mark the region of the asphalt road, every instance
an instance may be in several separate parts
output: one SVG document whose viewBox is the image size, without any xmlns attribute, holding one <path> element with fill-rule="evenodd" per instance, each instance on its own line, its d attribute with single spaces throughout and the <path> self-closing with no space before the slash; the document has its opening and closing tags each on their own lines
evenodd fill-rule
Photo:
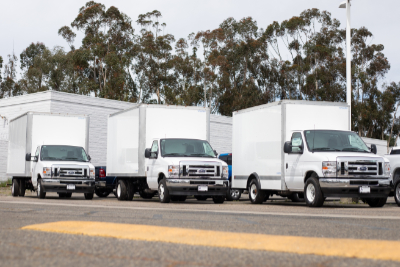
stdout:
<svg viewBox="0 0 400 267">
<path fill-rule="evenodd" d="M 83 195 L 73 195 L 71 199 L 59 199 L 56 194 L 49 194 L 44 201 L 29 195 L 23 198 L 15 198 L 8 196 L 0 196 L 0 266 L 29 266 L 33 265 L 46 266 L 119 266 L 123 265 L 136 266 L 364 266 L 400 266 L 400 261 L 379 259 L 379 252 L 376 259 L 359 258 L 350 255 L 330 256 L 329 252 L 347 244 L 339 239 L 352 240 L 357 246 L 367 242 L 373 242 L 369 247 L 379 246 L 383 240 L 383 246 L 400 244 L 400 208 L 391 200 L 384 208 L 371 208 L 363 204 L 342 204 L 337 201 L 327 201 L 321 209 L 309 209 L 302 203 L 293 203 L 281 199 L 259 205 L 252 205 L 245 197 L 240 201 L 215 205 L 212 201 L 200 201 L 189 199 L 183 203 L 160 204 L 155 197 L 150 201 L 137 198 L 130 202 L 119 202 L 113 197 L 102 199 L 95 197 L 92 201 L 84 200 Z M 212 243 L 206 245 L 187 245 L 198 240 L 185 240 L 185 236 L 177 243 L 167 240 L 152 241 L 129 239 L 116 235 L 122 223 L 127 227 L 141 225 L 146 236 L 147 227 L 154 227 L 162 232 L 174 229 L 191 232 L 197 230 L 201 239 L 204 230 L 211 230 L 217 234 L 238 237 L 230 244 L 215 247 Z M 83 229 L 81 234 L 35 231 L 20 228 L 45 223 L 56 223 L 64 221 L 89 222 L 107 222 L 106 230 L 99 236 L 84 233 L 92 229 Z M 257 237 L 265 237 L 279 247 L 281 239 L 292 238 L 294 243 L 303 238 L 315 238 L 306 241 L 292 252 L 282 252 L 252 249 L 251 242 L 248 248 L 244 249 L 241 240 L 248 242 L 249 235 L 257 244 Z M 315 240 L 324 244 L 334 241 L 333 246 L 320 255 L 302 251 L 311 245 Z"/>
</svg>

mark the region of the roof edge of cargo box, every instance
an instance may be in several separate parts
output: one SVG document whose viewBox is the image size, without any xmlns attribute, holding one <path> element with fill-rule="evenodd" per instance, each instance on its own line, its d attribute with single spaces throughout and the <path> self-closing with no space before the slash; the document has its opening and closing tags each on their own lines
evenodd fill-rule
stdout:
<svg viewBox="0 0 400 267">
<path fill-rule="evenodd" d="M 172 105 L 160 104 L 150 104 L 140 103 L 142 104 L 137 104 L 134 106 L 124 110 L 119 111 L 115 113 L 109 115 L 109 117 L 111 117 L 127 112 L 140 107 L 143 106 L 154 108 L 163 108 L 167 107 L 179 109 L 198 109 L 209 110 L 211 109 L 207 107 L 189 106 Z"/>
<path fill-rule="evenodd" d="M 339 106 L 348 107 L 348 104 L 344 102 L 338 102 L 318 101 L 298 100 L 281 100 L 279 101 L 278 101 L 261 105 L 233 112 L 233 115 L 248 112 L 254 110 L 266 108 L 283 104 L 301 104 L 314 105 L 335 106 Z"/>
<path fill-rule="evenodd" d="M 24 116 L 29 114 L 38 115 L 52 115 L 56 116 L 73 117 L 88 117 L 88 115 L 81 114 L 77 114 L 59 113 L 43 112 L 39 112 L 29 111 L 11 119 L 10 122 L 11 122 Z"/>
</svg>

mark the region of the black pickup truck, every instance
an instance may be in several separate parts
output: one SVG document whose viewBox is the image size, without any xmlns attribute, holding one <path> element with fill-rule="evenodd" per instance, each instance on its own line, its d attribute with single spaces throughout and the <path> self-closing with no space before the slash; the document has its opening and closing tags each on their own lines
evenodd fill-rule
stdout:
<svg viewBox="0 0 400 267">
<path fill-rule="evenodd" d="M 102 197 L 107 197 L 111 192 L 112 194 L 114 187 L 115 189 L 116 181 L 116 177 L 110 176 L 106 176 L 106 167 L 104 166 L 99 166 L 95 167 L 95 181 L 96 185 L 95 190 L 95 194 L 99 197 L 104 198 Z"/>
</svg>

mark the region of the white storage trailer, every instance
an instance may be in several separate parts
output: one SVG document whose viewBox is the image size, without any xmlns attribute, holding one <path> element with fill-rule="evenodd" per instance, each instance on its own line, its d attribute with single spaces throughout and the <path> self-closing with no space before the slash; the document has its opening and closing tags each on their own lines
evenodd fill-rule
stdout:
<svg viewBox="0 0 400 267">
<path fill-rule="evenodd" d="M 30 181 L 31 177 L 31 169 L 32 161 L 26 161 L 26 154 L 34 155 L 38 146 L 45 145 L 67 145 L 83 147 L 88 154 L 89 152 L 89 117 L 82 115 L 75 115 L 57 114 L 33 112 L 29 112 L 10 120 L 9 125 L 8 159 L 7 164 L 7 175 L 13 178 L 22 179 Z M 27 189 L 30 189 L 31 184 L 27 183 Z"/>
<path fill-rule="evenodd" d="M 250 199 L 254 203 L 262 203 L 271 194 L 276 194 L 292 197 L 296 192 L 305 194 L 307 205 L 312 206 L 321 206 L 324 199 L 322 195 L 330 197 L 357 197 L 366 198 L 368 203 L 372 206 L 383 206 L 390 191 L 390 169 L 388 161 L 381 157 L 376 155 L 376 146 L 367 147 L 360 137 L 354 132 L 349 131 L 349 114 L 350 110 L 345 103 L 299 101 L 293 100 L 285 100 L 239 111 L 233 113 L 233 169 L 232 188 L 241 189 L 249 188 Z"/>
</svg>

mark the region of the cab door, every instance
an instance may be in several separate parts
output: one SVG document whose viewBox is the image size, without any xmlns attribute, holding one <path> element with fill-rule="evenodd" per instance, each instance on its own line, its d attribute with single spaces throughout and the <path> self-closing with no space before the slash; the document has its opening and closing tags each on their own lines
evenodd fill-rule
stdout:
<svg viewBox="0 0 400 267">
<path fill-rule="evenodd" d="M 290 153 L 286 154 L 286 165 L 285 182 L 289 189 L 303 189 L 303 175 L 302 166 L 301 162 L 303 158 L 304 146 L 303 138 L 301 132 L 293 132 L 291 139 L 291 145 L 292 145 Z"/>
<path fill-rule="evenodd" d="M 154 140 L 152 144 L 151 149 L 150 157 L 148 161 L 147 180 L 147 181 L 149 188 L 153 189 L 158 188 L 157 180 L 158 176 L 157 169 L 157 162 L 159 151 L 158 140 Z"/>
<path fill-rule="evenodd" d="M 31 174 L 32 184 L 35 186 L 37 186 L 37 172 L 36 168 L 38 164 L 40 151 L 40 146 L 38 146 L 35 153 L 35 156 L 34 160 L 31 161 Z"/>
</svg>

